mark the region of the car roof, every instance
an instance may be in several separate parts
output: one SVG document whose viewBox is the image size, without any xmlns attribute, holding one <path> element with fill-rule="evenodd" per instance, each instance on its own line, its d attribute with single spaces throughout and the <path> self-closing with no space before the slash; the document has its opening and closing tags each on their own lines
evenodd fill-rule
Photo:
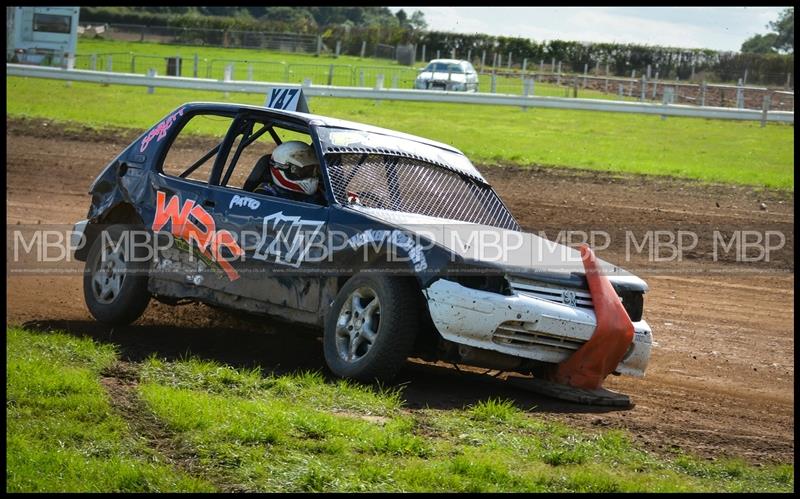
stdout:
<svg viewBox="0 0 800 499">
<path fill-rule="evenodd" d="M 461 151 L 447 144 L 393 130 L 351 121 L 314 114 L 283 110 L 254 105 L 214 102 L 189 102 L 180 107 L 193 108 L 203 108 L 211 110 L 225 111 L 230 112 L 242 109 L 267 112 L 300 121 L 307 125 L 323 126 L 363 131 L 401 138 L 418 142 L 463 155 Z"/>
<path fill-rule="evenodd" d="M 467 62 L 468 63 L 470 61 L 455 59 L 436 59 L 429 61 L 429 63 L 427 64 L 434 63 L 449 63 L 458 64 L 463 62 Z"/>
</svg>

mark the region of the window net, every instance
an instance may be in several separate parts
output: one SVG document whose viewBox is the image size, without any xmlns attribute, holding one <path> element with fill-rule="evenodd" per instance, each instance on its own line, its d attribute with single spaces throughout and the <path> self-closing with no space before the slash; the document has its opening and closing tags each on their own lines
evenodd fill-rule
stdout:
<svg viewBox="0 0 800 499">
<path fill-rule="evenodd" d="M 363 206 L 451 219 L 512 230 L 520 230 L 519 225 L 496 194 L 490 187 L 450 170 L 418 160 L 383 154 L 327 154 L 326 161 L 333 191 L 337 201 L 344 205 L 351 204 L 355 198 Z"/>
</svg>

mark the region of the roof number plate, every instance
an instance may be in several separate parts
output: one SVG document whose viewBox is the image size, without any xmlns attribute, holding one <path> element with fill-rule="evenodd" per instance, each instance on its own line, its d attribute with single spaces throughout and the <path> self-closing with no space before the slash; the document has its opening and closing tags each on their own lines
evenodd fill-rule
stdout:
<svg viewBox="0 0 800 499">
<path fill-rule="evenodd" d="M 273 87 L 269 89 L 265 103 L 265 107 L 281 110 L 309 113 L 309 111 L 306 99 L 301 88 L 279 87 Z"/>
</svg>

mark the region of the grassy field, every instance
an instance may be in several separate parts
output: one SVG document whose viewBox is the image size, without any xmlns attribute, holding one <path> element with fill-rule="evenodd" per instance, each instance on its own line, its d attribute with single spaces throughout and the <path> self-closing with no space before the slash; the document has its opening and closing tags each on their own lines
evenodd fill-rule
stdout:
<svg viewBox="0 0 800 499">
<path fill-rule="evenodd" d="M 664 459 L 635 448 L 625 434 L 615 431 L 581 432 L 531 416 L 507 401 L 489 399 L 459 410 L 404 409 L 400 389 L 387 390 L 326 379 L 321 374 L 304 372 L 278 377 L 198 359 L 169 362 L 153 357 L 139 364 L 125 364 L 128 399 L 106 388 L 122 368 L 112 346 L 56 332 L 33 332 L 14 327 L 7 329 L 7 491 L 35 491 L 461 491 L 697 491 L 793 491 L 793 465 L 750 466 L 739 460 L 707 461 L 679 453 Z M 147 420 L 148 430 L 135 432 Z"/>
<path fill-rule="evenodd" d="M 482 105 L 439 104 L 324 98 L 310 98 L 310 109 L 315 113 L 395 129 L 450 144 L 461 149 L 474 163 L 559 166 L 627 173 L 665 175 L 716 182 L 734 183 L 791 190 L 794 185 L 794 126 L 772 124 L 762 129 L 758 123 L 671 117 L 663 121 L 659 116 L 544 109 L 522 109 Z M 27 116 L 85 123 L 98 128 L 110 125 L 145 130 L 183 102 L 205 100 L 263 105 L 265 96 L 256 94 L 231 94 L 226 98 L 222 93 L 185 90 L 158 89 L 150 96 L 143 87 L 108 86 L 86 83 L 67 83 L 49 80 L 7 77 L 7 117 Z"/>
</svg>

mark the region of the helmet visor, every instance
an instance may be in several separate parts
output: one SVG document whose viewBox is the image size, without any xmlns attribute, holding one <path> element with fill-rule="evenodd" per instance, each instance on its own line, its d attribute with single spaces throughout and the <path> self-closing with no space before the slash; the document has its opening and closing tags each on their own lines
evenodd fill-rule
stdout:
<svg viewBox="0 0 800 499">
<path fill-rule="evenodd" d="M 302 166 L 281 164 L 273 161 L 274 166 L 283 171 L 287 178 L 294 180 L 301 180 L 317 176 L 319 172 L 319 164 L 313 164 Z"/>
</svg>

